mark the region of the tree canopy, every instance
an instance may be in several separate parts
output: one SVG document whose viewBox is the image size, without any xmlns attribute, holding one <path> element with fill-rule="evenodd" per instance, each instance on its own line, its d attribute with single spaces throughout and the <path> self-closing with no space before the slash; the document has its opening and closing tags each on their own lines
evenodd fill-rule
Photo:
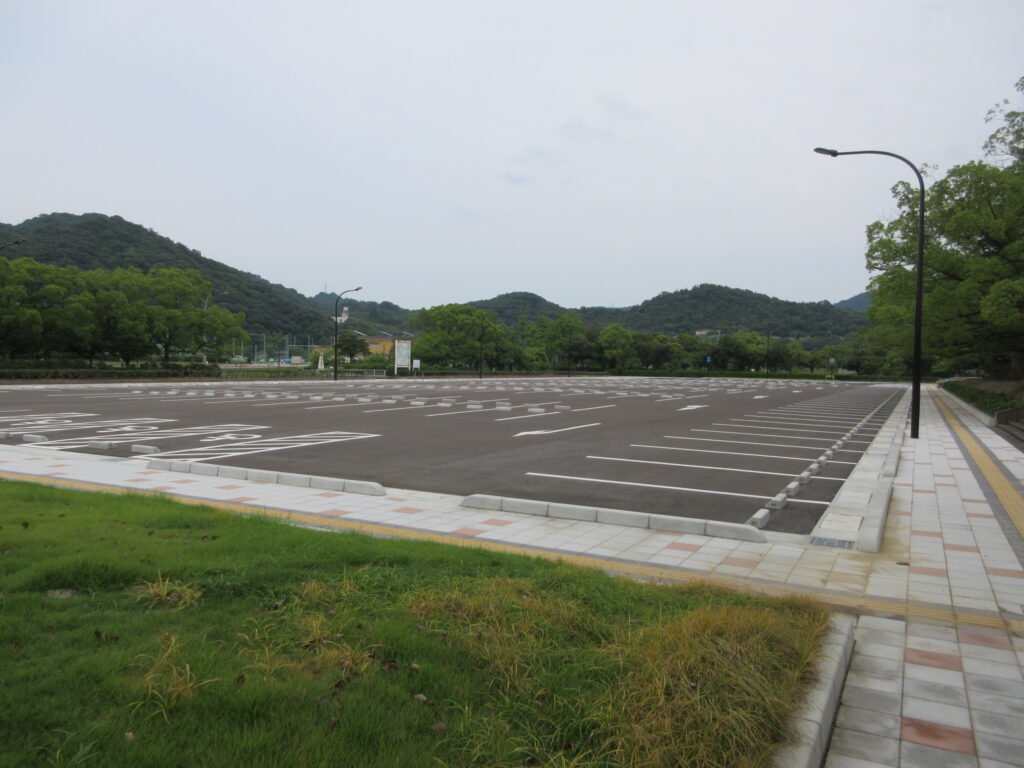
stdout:
<svg viewBox="0 0 1024 768">
<path fill-rule="evenodd" d="M 923 318 L 923 346 L 927 364 L 937 374 L 978 367 L 992 374 L 1021 377 L 1024 352 L 1024 113 L 1000 106 L 989 115 L 1002 123 L 985 144 L 988 161 L 974 161 L 955 166 L 927 188 Z M 867 313 L 875 327 L 866 335 L 870 342 L 885 349 L 893 369 L 907 363 L 911 354 L 915 286 L 914 267 L 917 247 L 918 189 L 905 181 L 892 188 L 900 213 L 894 220 L 868 225 L 867 268 L 878 273 L 871 279 L 872 306 Z M 1015 86 L 1024 97 L 1024 77 Z"/>
<path fill-rule="evenodd" d="M 245 343 L 248 338 L 243 329 L 244 315 L 230 312 L 212 302 L 210 285 L 196 270 L 158 269 L 145 273 L 136 268 L 82 271 L 74 267 L 56 267 L 25 258 L 10 260 L 0 257 L 0 357 L 48 359 L 57 356 L 69 356 L 91 361 L 106 355 L 115 356 L 126 364 L 157 353 L 167 362 L 176 354 L 225 356 L 233 342 Z"/>
</svg>

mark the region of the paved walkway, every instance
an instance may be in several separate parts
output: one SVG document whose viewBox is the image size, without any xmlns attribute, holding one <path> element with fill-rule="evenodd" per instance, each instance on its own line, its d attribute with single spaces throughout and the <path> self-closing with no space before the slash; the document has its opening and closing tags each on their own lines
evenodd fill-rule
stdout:
<svg viewBox="0 0 1024 768">
<path fill-rule="evenodd" d="M 311 525 L 538 554 L 623 573 L 677 582 L 702 579 L 767 594 L 809 594 L 858 615 L 855 649 L 825 765 L 829 768 L 915 768 L 1024 766 L 1024 538 L 1024 455 L 944 395 L 925 387 L 919 440 L 905 438 L 886 526 L 883 551 L 877 555 L 809 546 L 799 537 L 780 535 L 762 543 L 464 508 L 459 497 L 403 490 L 372 496 L 148 469 L 146 459 L 122 459 L 54 451 L 36 446 L 0 446 L 0 477 L 48 482 L 75 487 L 150 491 L 245 512 L 257 512 Z"/>
</svg>

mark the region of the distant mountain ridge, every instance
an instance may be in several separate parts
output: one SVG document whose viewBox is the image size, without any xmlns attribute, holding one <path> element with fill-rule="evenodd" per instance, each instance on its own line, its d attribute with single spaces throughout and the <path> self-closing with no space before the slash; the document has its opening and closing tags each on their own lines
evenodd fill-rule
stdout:
<svg viewBox="0 0 1024 768">
<path fill-rule="evenodd" d="M 324 337 L 332 332 L 336 295 L 323 292 L 311 297 L 203 256 L 198 252 L 115 215 L 54 213 L 35 217 L 17 225 L 0 224 L 0 241 L 24 238 L 25 242 L 0 254 L 10 259 L 28 257 L 44 263 L 87 269 L 136 267 L 144 271 L 166 267 L 197 270 L 212 283 L 212 301 L 234 312 L 245 312 L 247 330 L 253 333 L 283 333 Z M 790 302 L 751 291 L 706 284 L 661 294 L 630 307 L 584 307 L 576 309 L 586 324 L 601 328 L 615 322 L 635 331 L 673 335 L 711 328 L 726 333 L 745 328 L 821 344 L 849 335 L 867 321 L 861 309 L 871 303 L 864 293 L 833 305 L 828 302 Z M 360 301 L 351 293 L 342 300 L 350 309 L 349 328 L 371 334 L 382 332 L 396 334 L 406 330 L 416 312 L 387 301 Z M 513 292 L 467 304 L 493 312 L 500 322 L 513 327 L 521 320 L 534 323 L 541 318 L 553 319 L 568 310 L 531 292 Z"/>
</svg>

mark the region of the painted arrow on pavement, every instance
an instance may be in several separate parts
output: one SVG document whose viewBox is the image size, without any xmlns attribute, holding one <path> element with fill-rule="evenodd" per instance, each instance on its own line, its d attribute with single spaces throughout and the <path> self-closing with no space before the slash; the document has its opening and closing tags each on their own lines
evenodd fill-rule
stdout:
<svg viewBox="0 0 1024 768">
<path fill-rule="evenodd" d="M 515 437 L 537 435 L 545 435 L 591 427 L 597 426 L 601 423 L 592 423 L 590 424 L 580 425 L 558 429 L 530 431 L 522 432 L 515 435 Z"/>
<path fill-rule="evenodd" d="M 704 404 L 696 404 L 694 405 L 688 405 L 684 407 L 676 410 L 679 411 L 688 411 L 703 408 L 708 406 Z"/>
</svg>

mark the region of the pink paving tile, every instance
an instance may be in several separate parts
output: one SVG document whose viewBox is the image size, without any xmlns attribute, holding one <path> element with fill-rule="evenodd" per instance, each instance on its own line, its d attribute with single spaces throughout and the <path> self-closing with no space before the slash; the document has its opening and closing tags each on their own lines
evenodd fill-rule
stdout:
<svg viewBox="0 0 1024 768">
<path fill-rule="evenodd" d="M 967 517 L 972 518 L 986 518 L 991 519 L 995 517 L 995 514 L 977 513 L 967 513 Z"/>
<path fill-rule="evenodd" d="M 141 471 L 136 474 L 143 475 L 147 475 L 158 474 L 158 472 L 153 470 L 150 470 L 146 471 Z"/>
<path fill-rule="evenodd" d="M 329 515 L 342 516 L 353 513 L 351 510 L 333 509 L 329 509 L 323 514 Z"/>
<path fill-rule="evenodd" d="M 930 537 L 940 537 L 942 536 L 941 532 L 935 531 L 931 531 L 915 529 L 911 529 L 911 535 L 923 536 Z"/>
<path fill-rule="evenodd" d="M 149 482 L 151 478 L 130 478 L 126 481 L 129 482 L 138 482 L 140 483 L 145 482 Z"/>
<path fill-rule="evenodd" d="M 894 482 L 894 486 L 905 487 L 912 487 L 912 483 L 906 483 Z"/>
<path fill-rule="evenodd" d="M 497 519 L 489 519 L 482 522 L 484 524 L 499 526 L 503 526 L 510 525 L 512 521 Z"/>
<path fill-rule="evenodd" d="M 421 508 L 411 507 L 400 507 L 393 510 L 393 511 L 406 514 L 414 514 L 425 511 Z"/>
<path fill-rule="evenodd" d="M 314 494 L 316 496 L 326 498 L 332 498 L 337 497 L 343 495 L 342 493 L 325 491 L 325 492 Z"/>
<path fill-rule="evenodd" d="M 171 481 L 177 484 L 181 484 L 181 485 L 194 483 L 198 482 L 197 480 L 187 479 L 180 479 L 182 480 Z"/>
<path fill-rule="evenodd" d="M 394 497 L 385 497 L 386 500 L 396 502 L 404 502 L 405 500 L 404 498 Z"/>
<path fill-rule="evenodd" d="M 936 491 L 932 489 L 919 489 L 915 488 L 913 492 L 916 493 L 931 494 L 935 495 Z"/>
<path fill-rule="evenodd" d="M 727 565 L 750 568 L 754 568 L 759 565 L 759 561 L 738 557 L 725 557 L 722 562 L 723 565 Z"/>
<path fill-rule="evenodd" d="M 71 466 L 70 464 L 64 463 L 60 463 L 56 464 L 53 464 L 49 466 L 54 469 L 61 468 L 65 468 Z M 142 474 L 150 474 L 148 473 L 139 473 Z"/>
<path fill-rule="evenodd" d="M 954 488 L 958 487 L 956 483 L 941 483 L 937 482 L 934 484 L 938 487 L 950 487 Z"/>
<path fill-rule="evenodd" d="M 155 486 L 150 488 L 150 490 L 156 491 L 173 490 L 171 486 Z"/>
<path fill-rule="evenodd" d="M 60 472 L 49 472 L 51 473 L 46 473 L 46 475 L 44 476 L 51 477 L 59 477 L 67 474 L 68 473 Z"/>
<path fill-rule="evenodd" d="M 453 531 L 452 533 L 456 535 L 472 536 L 476 536 L 487 531 L 481 529 L 477 529 L 469 527 L 464 527 Z"/>
<path fill-rule="evenodd" d="M 945 577 L 949 575 L 946 569 L 921 566 L 910 566 L 909 571 L 914 574 L 941 577 Z"/>
<path fill-rule="evenodd" d="M 992 648 L 1008 650 L 1013 650 L 1013 645 L 1009 638 L 1006 634 L 999 632 L 987 632 L 979 630 L 962 628 L 957 630 L 957 635 L 959 643 L 986 646 Z"/>
<path fill-rule="evenodd" d="M 905 663 L 910 663 L 954 671 L 962 671 L 961 661 L 959 656 L 953 654 L 910 648 L 905 649 L 904 659 Z"/>
<path fill-rule="evenodd" d="M 255 500 L 255 497 L 249 497 L 241 496 L 235 498 L 229 499 L 226 501 L 236 503 L 243 503 L 253 501 Z"/>
<path fill-rule="evenodd" d="M 944 549 L 955 551 L 973 552 L 977 553 L 980 552 L 979 547 L 968 545 L 954 544 L 944 543 Z"/>
<path fill-rule="evenodd" d="M 933 473 L 933 476 L 936 477 L 953 478 L 954 476 L 955 475 L 942 473 L 943 474 L 937 473 Z"/>
<path fill-rule="evenodd" d="M 976 755 L 973 730 L 938 724 L 907 717 L 902 717 L 901 739 L 922 745 L 969 755 Z"/>
<path fill-rule="evenodd" d="M 1024 571 L 1015 569 L 1000 568 L 992 567 L 986 567 L 986 572 L 990 575 L 1024 579 Z"/>
<path fill-rule="evenodd" d="M 672 542 L 665 547 L 668 549 L 690 551 L 698 551 L 701 549 L 700 545 L 686 543 L 684 542 Z"/>
<path fill-rule="evenodd" d="M 223 485 L 221 486 L 216 486 L 217 489 L 226 490 L 231 490 L 238 489 L 244 486 L 238 485 Z"/>
</svg>

